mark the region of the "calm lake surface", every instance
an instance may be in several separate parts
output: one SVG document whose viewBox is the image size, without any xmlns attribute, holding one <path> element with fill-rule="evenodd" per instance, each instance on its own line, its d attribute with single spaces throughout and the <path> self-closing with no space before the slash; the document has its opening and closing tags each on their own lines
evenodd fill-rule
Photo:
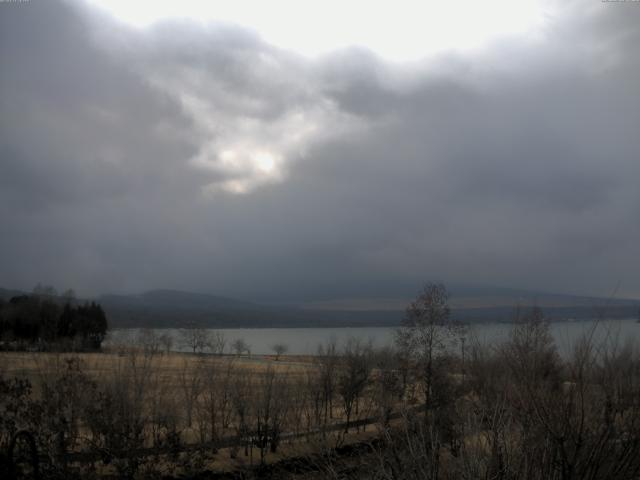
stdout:
<svg viewBox="0 0 640 480">
<path fill-rule="evenodd" d="M 341 346 L 351 338 L 371 343 L 377 347 L 393 345 L 395 327 L 360 327 L 354 328 L 344 327 L 342 328 L 256 328 L 234 329 L 211 329 L 223 333 L 227 341 L 227 349 L 235 339 L 242 339 L 250 346 L 252 354 L 271 354 L 273 344 L 280 343 L 287 345 L 289 354 L 315 354 L 319 344 L 325 344 L 333 339 Z M 551 324 L 551 331 L 561 355 L 571 351 L 576 341 L 593 331 L 593 337 L 596 342 L 616 342 L 623 344 L 627 341 L 638 341 L 640 332 L 640 324 L 634 319 L 621 320 L 560 322 Z M 506 339 L 513 325 L 504 323 L 488 323 L 470 326 L 469 336 L 484 344 L 496 344 Z M 106 346 L 117 344 L 135 344 L 140 329 L 114 329 L 105 342 Z M 155 329 L 156 334 L 170 334 L 174 341 L 172 349 L 176 351 L 188 351 L 188 348 L 181 344 L 181 329 Z"/>
</svg>

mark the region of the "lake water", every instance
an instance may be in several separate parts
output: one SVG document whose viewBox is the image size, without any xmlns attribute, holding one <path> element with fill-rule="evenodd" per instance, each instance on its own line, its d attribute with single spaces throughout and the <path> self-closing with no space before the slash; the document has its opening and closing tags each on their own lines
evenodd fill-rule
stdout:
<svg viewBox="0 0 640 480">
<path fill-rule="evenodd" d="M 214 331 L 222 332 L 226 338 L 228 347 L 235 339 L 243 339 L 250 347 L 252 354 L 272 354 L 272 345 L 279 343 L 287 345 L 289 354 L 315 354 L 319 345 L 335 339 L 339 346 L 352 338 L 371 343 L 377 348 L 393 344 L 396 327 L 362 327 L 352 328 L 346 327 L 342 328 L 257 328 L 235 329 L 215 329 Z M 595 342 L 612 341 L 623 343 L 628 340 L 638 341 L 640 333 L 640 324 L 634 319 L 621 320 L 560 322 L 551 324 L 551 331 L 559 351 L 563 354 L 571 351 L 574 343 L 592 330 Z M 482 344 L 496 344 L 508 338 L 512 325 L 503 323 L 489 323 L 470 326 L 470 337 L 475 337 Z M 109 333 L 105 346 L 116 344 L 134 344 L 140 329 L 117 329 Z M 173 349 L 177 351 L 188 351 L 189 349 L 181 344 L 181 329 L 156 329 L 157 334 L 167 333 L 173 338 Z"/>
</svg>

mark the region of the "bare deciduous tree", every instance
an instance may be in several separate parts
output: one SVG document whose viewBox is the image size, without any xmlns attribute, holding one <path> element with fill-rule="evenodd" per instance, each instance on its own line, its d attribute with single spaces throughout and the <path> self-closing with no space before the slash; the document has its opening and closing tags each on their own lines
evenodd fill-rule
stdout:
<svg viewBox="0 0 640 480">
<path fill-rule="evenodd" d="M 336 375 L 339 359 L 336 340 L 332 339 L 324 345 L 319 345 L 317 354 L 315 360 L 317 364 L 319 373 L 318 372 L 319 387 L 322 394 L 322 406 L 324 410 L 323 423 L 326 426 L 330 418 L 333 418 L 333 403 L 336 387 L 337 375 Z"/>
<path fill-rule="evenodd" d="M 165 332 L 160 335 L 159 336 L 158 340 L 163 349 L 164 353 L 168 354 L 171 350 L 173 346 L 174 340 L 172 336 L 168 333 Z"/>
<path fill-rule="evenodd" d="M 283 343 L 277 343 L 273 345 L 272 345 L 271 349 L 273 350 L 276 355 L 276 361 L 278 361 L 281 355 L 284 355 L 288 350 L 288 345 L 287 345 Z"/>
<path fill-rule="evenodd" d="M 206 349 L 211 348 L 211 339 L 209 331 L 206 329 L 198 326 L 194 324 L 190 324 L 187 328 L 183 328 L 180 332 L 183 347 L 190 349 L 194 353 L 203 353 Z"/>
<path fill-rule="evenodd" d="M 396 335 L 396 343 L 399 349 L 416 362 L 423 388 L 424 400 L 427 410 L 431 407 L 433 396 L 433 389 L 436 359 L 445 353 L 447 345 L 454 338 L 453 325 L 450 319 L 450 309 L 448 305 L 449 294 L 443 284 L 427 284 L 419 296 L 408 307 L 401 326 Z"/>
<path fill-rule="evenodd" d="M 141 347 L 145 353 L 149 354 L 154 355 L 160 352 L 161 344 L 160 339 L 156 332 L 152 329 L 148 328 L 144 328 L 139 331 L 136 339 L 136 343 Z"/>
<path fill-rule="evenodd" d="M 244 447 L 244 453 L 246 457 L 252 454 L 252 440 L 251 421 L 254 415 L 253 410 L 254 403 L 252 400 L 253 396 L 252 387 L 252 375 L 242 374 L 244 375 L 236 375 L 233 381 L 231 399 L 234 413 L 233 424 L 238 438 Z M 232 457 L 236 456 L 233 448 L 231 452 Z"/>
<path fill-rule="evenodd" d="M 203 361 L 199 360 L 192 362 L 190 358 L 183 358 L 178 377 L 183 403 L 185 415 L 185 423 L 187 427 L 191 427 L 193 418 L 194 409 L 198 403 L 198 399 L 202 390 L 202 372 L 205 367 Z"/>
<path fill-rule="evenodd" d="M 339 369 L 338 384 L 338 391 L 342 399 L 343 409 L 346 421 L 345 433 L 348 433 L 353 414 L 358 413 L 360 398 L 369 382 L 372 365 L 371 358 L 371 345 L 364 346 L 357 339 L 350 339 L 346 344 L 342 358 L 343 362 Z"/>
<path fill-rule="evenodd" d="M 236 354 L 238 356 L 240 356 L 246 352 L 250 352 L 250 347 L 246 342 L 244 339 L 240 338 L 235 340 L 234 341 L 231 346 L 233 350 Z"/>
<path fill-rule="evenodd" d="M 267 447 L 274 453 L 276 452 L 280 441 L 280 437 L 288 409 L 288 379 L 286 373 L 278 373 L 270 367 L 261 377 L 253 393 L 254 430 L 257 444 L 259 450 L 261 463 L 264 463 Z"/>
<path fill-rule="evenodd" d="M 199 409 L 201 436 L 203 440 L 207 438 L 211 441 L 216 442 L 222 436 L 229 425 L 231 413 L 231 389 L 234 370 L 234 363 L 232 358 L 221 363 L 210 364 L 201 370 L 202 382 L 202 398 L 198 405 Z"/>
<path fill-rule="evenodd" d="M 210 336 L 210 347 L 213 354 L 219 355 L 223 355 L 227 344 L 227 340 L 223 332 L 218 331 L 214 331 Z"/>
</svg>

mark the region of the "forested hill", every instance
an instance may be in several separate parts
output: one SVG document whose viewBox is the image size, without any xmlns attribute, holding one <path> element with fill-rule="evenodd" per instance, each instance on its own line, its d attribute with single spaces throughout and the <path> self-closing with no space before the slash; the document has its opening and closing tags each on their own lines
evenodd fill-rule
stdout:
<svg viewBox="0 0 640 480">
<path fill-rule="evenodd" d="M 135 326 L 174 327 L 198 325 L 224 328 L 245 327 L 304 327 L 386 325 L 395 325 L 400 321 L 399 312 L 387 312 L 365 311 L 361 312 L 337 311 L 330 312 L 305 309 L 298 306 L 273 306 L 218 296 L 170 290 L 155 290 L 138 295 L 102 295 L 99 300 L 107 312 L 113 326 Z"/>
<path fill-rule="evenodd" d="M 260 327 L 325 327 L 348 326 L 397 326 L 403 317 L 404 309 L 411 299 L 344 299 L 302 303 L 285 306 L 273 306 L 220 296 L 171 290 L 154 290 L 136 295 L 102 295 L 96 299 L 105 310 L 111 327 L 176 327 L 196 325 L 225 328 Z M 458 289 L 453 288 L 451 298 L 452 314 L 455 319 L 467 322 L 507 322 L 513 319 L 516 305 L 524 306 L 537 305 L 543 308 L 546 317 L 553 321 L 601 317 L 606 318 L 636 318 L 640 309 L 640 301 L 631 299 L 608 299 L 539 293 L 507 289 L 476 288 Z M 7 299 L 25 292 L 0 289 L 0 298 Z"/>
<path fill-rule="evenodd" d="M 108 329 L 108 320 L 101 306 L 94 301 L 79 303 L 71 296 L 59 296 L 52 287 L 28 294 L 21 294 L 15 291 L 0 290 L 0 343 L 3 349 L 16 349 L 21 350 L 25 348 L 48 349 L 99 350 Z"/>
</svg>

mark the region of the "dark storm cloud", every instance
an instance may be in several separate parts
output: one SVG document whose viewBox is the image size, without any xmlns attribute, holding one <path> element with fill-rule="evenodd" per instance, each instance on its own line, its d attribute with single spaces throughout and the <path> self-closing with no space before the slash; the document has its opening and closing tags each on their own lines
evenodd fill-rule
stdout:
<svg viewBox="0 0 640 480">
<path fill-rule="evenodd" d="M 265 299 L 283 299 L 410 294 L 425 280 L 517 286 L 546 290 L 607 294 L 621 281 L 621 293 L 640 296 L 640 171 L 638 129 L 640 124 L 639 7 L 604 3 L 585 10 L 577 3 L 568 4 L 535 40 L 506 39 L 474 54 L 450 54 L 409 65 L 391 65 L 364 49 L 348 49 L 311 61 L 268 45 L 253 34 L 234 26 L 165 22 L 149 30 L 133 30 L 73 3 L 35 2 L 0 6 L 0 103 L 2 110 L 0 137 L 0 285 L 28 288 L 39 281 L 74 287 L 81 292 L 132 291 L 156 287 L 183 288 Z"/>
</svg>

